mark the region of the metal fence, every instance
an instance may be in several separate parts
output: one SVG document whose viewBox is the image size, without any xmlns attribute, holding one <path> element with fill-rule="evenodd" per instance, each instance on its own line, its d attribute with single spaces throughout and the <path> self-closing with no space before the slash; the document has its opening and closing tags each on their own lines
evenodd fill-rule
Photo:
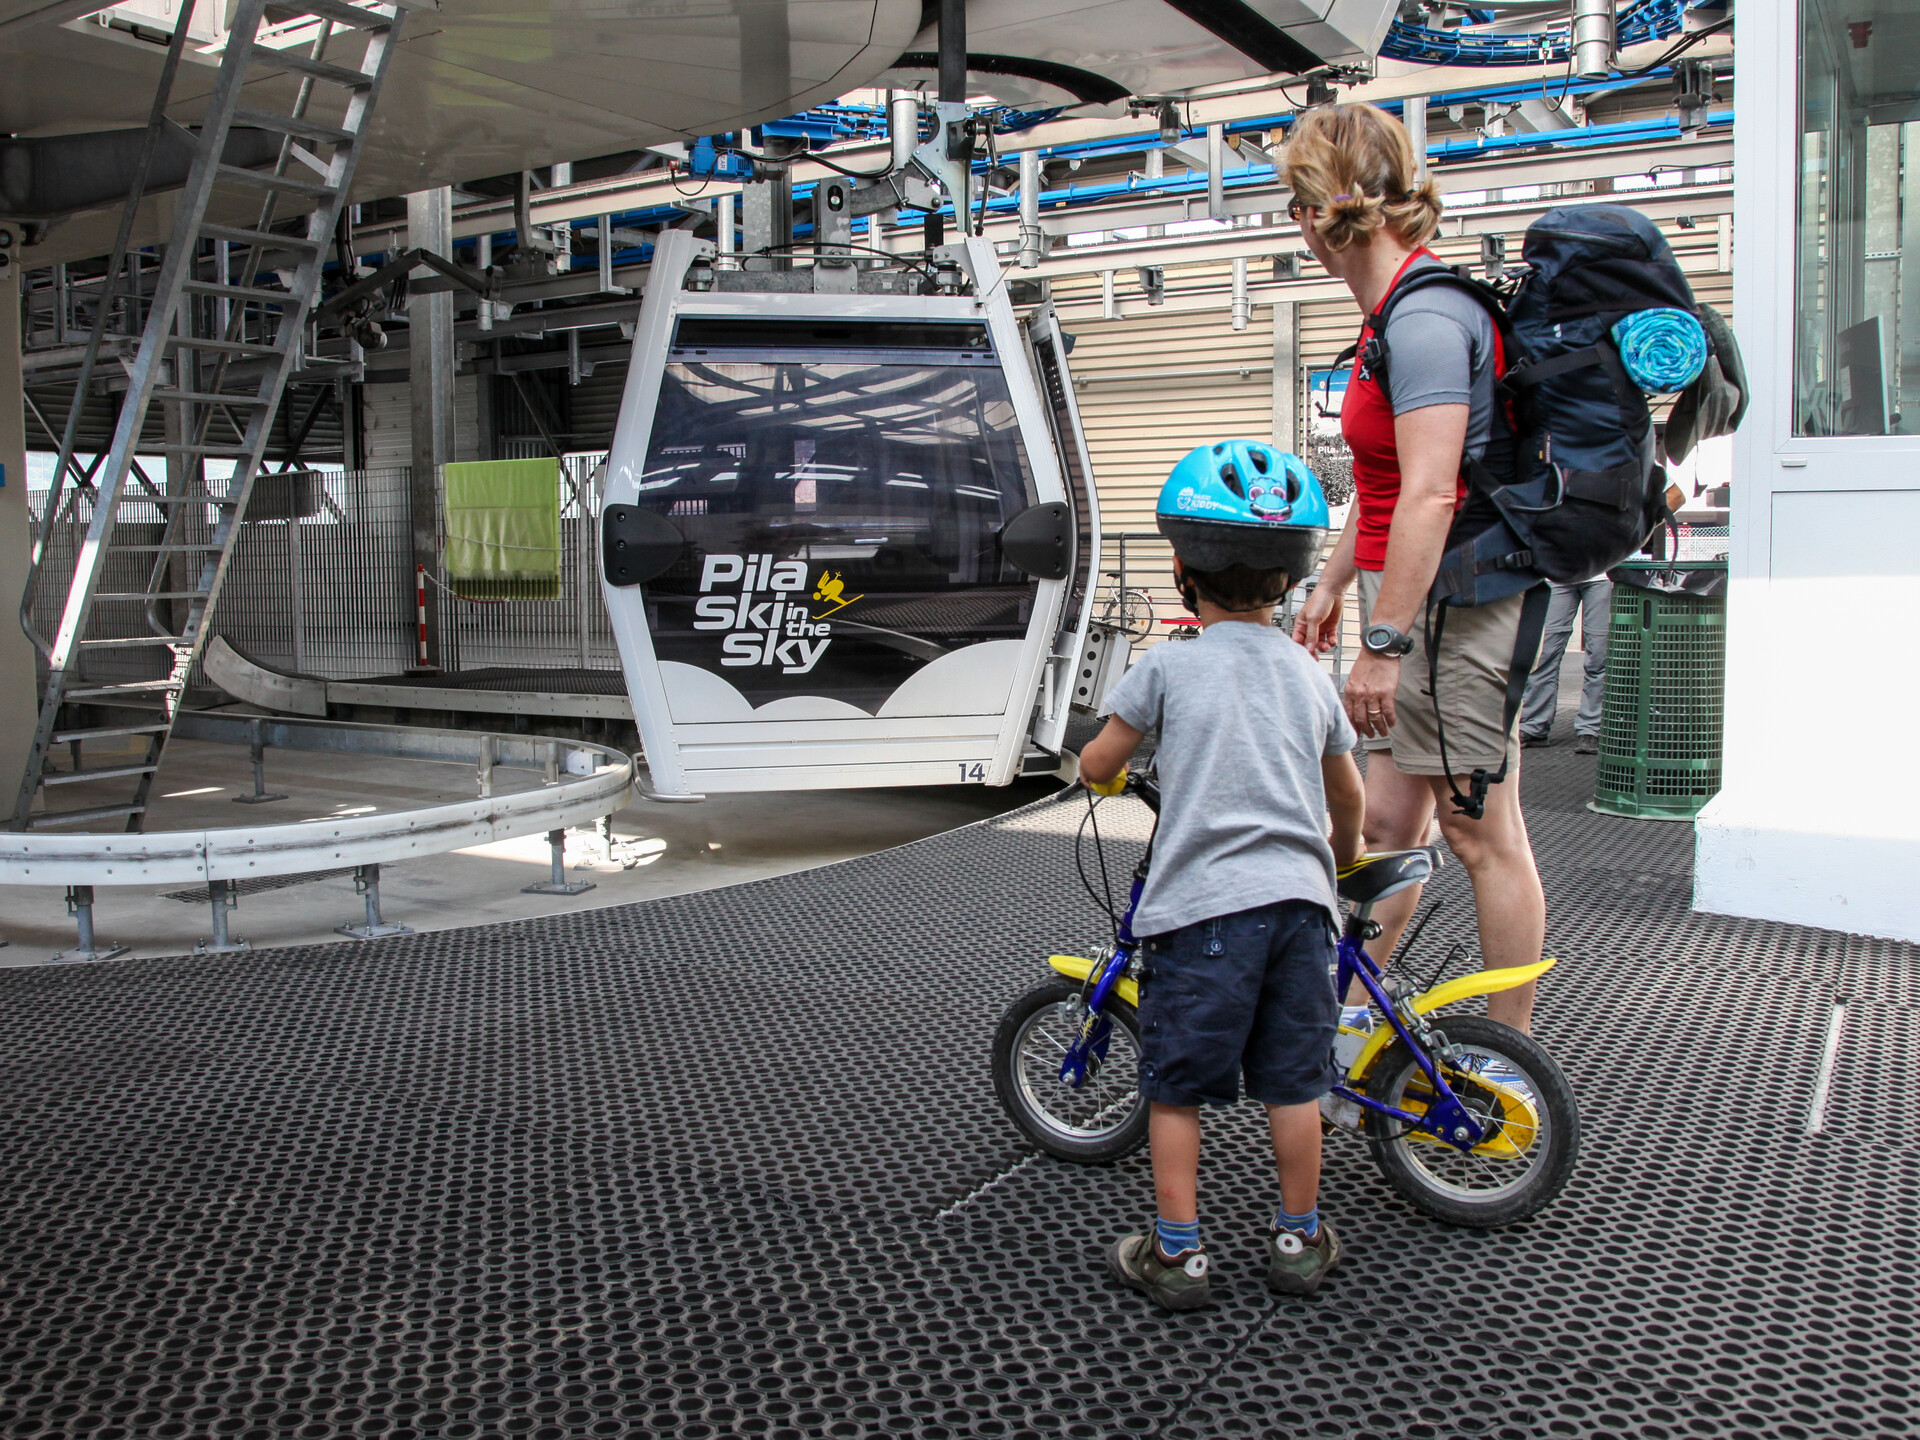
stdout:
<svg viewBox="0 0 1920 1440">
<path fill-rule="evenodd" d="M 1192 633 L 1184 628 L 1191 619 L 1171 581 L 1172 548 L 1158 532 L 1105 532 L 1092 617 L 1127 630 L 1137 646 Z M 1350 598 L 1343 614 L 1340 645 L 1322 659 L 1336 678 L 1357 652 L 1359 635 L 1358 606 Z M 1309 585 L 1296 588 L 1276 614 L 1276 622 L 1290 630 L 1293 616 L 1309 592 Z M 1327 551 L 1338 541 L 1338 529 L 1329 532 Z"/>
<path fill-rule="evenodd" d="M 297 519 L 248 520 L 242 526 L 214 618 L 213 631 L 268 665 L 331 679 L 398 674 L 417 664 L 418 634 L 408 468 L 313 472 L 313 513 Z M 428 578 L 440 591 L 438 636 L 443 669 L 470 670 L 499 666 L 618 670 L 619 662 L 598 581 L 594 552 L 598 501 L 594 478 L 603 454 L 566 456 L 562 466 L 562 593 L 558 599 L 479 602 L 460 598 L 436 569 Z M 82 493 L 51 535 L 31 613 L 38 633 L 50 637 L 57 627 L 80 541 L 92 516 L 91 501 Z M 166 668 L 164 652 L 151 648 L 90 652 L 85 663 L 89 677 L 108 679 L 158 678 Z M 142 541 L 128 526 L 160 532 L 159 507 L 124 504 L 117 533 L 126 541 Z M 141 590 L 149 579 L 137 556 L 115 560 L 127 573 L 106 575 L 101 589 Z M 47 491 L 30 492 L 29 505 L 36 526 L 45 510 Z M 211 517 L 195 510 L 189 529 L 210 530 Z M 142 617 L 129 613 L 128 634 Z"/>
<path fill-rule="evenodd" d="M 598 473 L 605 452 L 568 454 L 561 464 L 561 593 L 558 599 L 489 601 L 468 600 L 445 588 L 441 589 L 440 638 L 443 668 L 463 670 L 503 667 L 619 670 L 620 663 L 600 587 L 594 550 L 598 531 Z"/>
</svg>

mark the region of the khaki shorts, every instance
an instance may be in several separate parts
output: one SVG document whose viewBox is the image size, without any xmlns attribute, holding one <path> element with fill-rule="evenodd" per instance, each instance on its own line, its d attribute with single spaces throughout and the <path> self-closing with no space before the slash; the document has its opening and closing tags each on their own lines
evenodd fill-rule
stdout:
<svg viewBox="0 0 1920 1440">
<path fill-rule="evenodd" d="M 1518 719 L 1502 735 L 1508 681 L 1525 595 L 1515 595 L 1484 606 L 1449 609 L 1442 632 L 1438 670 L 1439 708 L 1444 721 L 1448 765 L 1442 765 L 1435 703 L 1428 689 L 1429 671 L 1424 625 L 1418 619 L 1413 627 L 1414 649 L 1401 659 L 1401 679 L 1394 699 L 1396 722 L 1388 738 L 1362 738 L 1368 751 L 1390 750 L 1395 767 L 1404 773 L 1423 776 L 1464 775 L 1476 769 L 1499 770 L 1515 742 Z M 1382 572 L 1359 570 L 1357 587 L 1362 630 L 1368 625 L 1381 588 Z"/>
</svg>

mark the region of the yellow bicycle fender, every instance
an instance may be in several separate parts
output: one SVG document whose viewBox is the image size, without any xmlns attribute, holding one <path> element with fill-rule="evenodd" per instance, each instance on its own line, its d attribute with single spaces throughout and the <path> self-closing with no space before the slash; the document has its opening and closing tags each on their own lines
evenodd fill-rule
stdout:
<svg viewBox="0 0 1920 1440">
<path fill-rule="evenodd" d="M 1485 970 L 1458 977 L 1414 998 L 1414 1008 L 1422 1014 L 1475 995 L 1496 993 L 1530 982 L 1557 964 L 1555 958 L 1549 957 L 1529 965 L 1489 971 Z M 1390 1025 L 1378 1024 L 1347 1074 L 1351 1082 L 1363 1080 L 1376 1056 L 1398 1036 Z"/>
<path fill-rule="evenodd" d="M 1048 957 L 1048 965 L 1064 976 L 1075 981 L 1084 981 L 1092 971 L 1094 962 L 1088 958 L 1058 955 Z M 1139 1002 L 1138 983 L 1131 978 L 1121 978 L 1116 987 L 1116 992 L 1121 999 L 1137 1009 Z"/>
<path fill-rule="evenodd" d="M 1471 996 L 1496 993 L 1521 986 L 1538 978 L 1557 963 L 1553 957 L 1549 957 L 1528 965 L 1496 970 L 1486 970 L 1458 977 L 1414 998 L 1415 1009 L 1423 1014 Z"/>
</svg>

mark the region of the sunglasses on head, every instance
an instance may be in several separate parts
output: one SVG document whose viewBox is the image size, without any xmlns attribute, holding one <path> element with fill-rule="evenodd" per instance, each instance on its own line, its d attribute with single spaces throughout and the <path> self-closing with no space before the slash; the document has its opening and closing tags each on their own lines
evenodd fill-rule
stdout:
<svg viewBox="0 0 1920 1440">
<path fill-rule="evenodd" d="M 1301 200 L 1295 198 L 1289 201 L 1285 212 L 1290 222 L 1299 223 L 1307 207 Z"/>
</svg>

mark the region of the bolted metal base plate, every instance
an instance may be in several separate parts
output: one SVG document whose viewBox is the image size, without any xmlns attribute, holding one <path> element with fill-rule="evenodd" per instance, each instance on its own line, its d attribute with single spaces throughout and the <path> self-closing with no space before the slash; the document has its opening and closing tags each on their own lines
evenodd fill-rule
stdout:
<svg viewBox="0 0 1920 1440">
<path fill-rule="evenodd" d="M 232 803 L 253 805 L 281 801 L 289 798 L 287 794 L 267 793 L 256 795 L 252 794 L 232 797 Z"/>
<path fill-rule="evenodd" d="M 254 949 L 250 942 L 241 939 L 231 940 L 224 944 L 217 944 L 209 939 L 195 942 L 193 954 L 198 955 L 211 955 L 250 952 Z"/>
<path fill-rule="evenodd" d="M 581 881 L 564 882 L 557 884 L 549 880 L 521 887 L 521 893 L 535 894 L 576 895 L 596 888 L 595 882 Z"/>
<path fill-rule="evenodd" d="M 335 933 L 358 939 L 370 939 L 415 933 L 413 927 L 399 924 L 387 923 L 376 925 L 368 925 L 363 923 L 342 925 L 335 928 Z"/>
<path fill-rule="evenodd" d="M 78 964 L 109 960 L 131 953 L 131 946 L 107 944 L 88 951 L 75 949 L 55 953 L 47 959 L 47 964 Z"/>
<path fill-rule="evenodd" d="M 987 1057 L 1000 1008 L 1047 972 L 1045 955 L 1103 943 L 1107 923 L 1074 878 L 1077 794 L 870 857 L 720 890 L 358 947 L 279 948 L 236 963 L 174 957 L 91 968 L 0 969 L 1 1112 L 0 1429 L 12 1440 L 118 1436 L 913 1437 L 917 1440 L 1207 1440 L 1274 1435 L 1482 1440 L 1903 1436 L 1920 1430 L 1909 1297 L 1920 1212 L 1903 1106 L 1920 1068 L 1920 952 L 1913 947 L 1691 912 L 1687 830 L 1591 815 L 1592 759 L 1528 750 L 1522 779 L 1548 897 L 1550 952 L 1537 1029 L 1580 1093 L 1586 1143 L 1569 1189 L 1535 1220 L 1501 1233 L 1456 1230 L 1415 1213 L 1389 1190 L 1358 1139 L 1328 1142 L 1320 1212 L 1340 1230 L 1348 1258 L 1312 1301 L 1266 1290 L 1264 1236 L 1278 1201 L 1264 1115 L 1252 1102 L 1207 1113 L 1201 1222 L 1214 1262 L 1214 1308 L 1170 1317 L 1105 1277 L 1102 1248 L 1152 1223 L 1154 1197 L 1147 1154 L 1104 1169 L 1065 1165 L 1024 1149 L 994 1100 Z M 1472 924 L 1462 866 L 1435 880 L 1448 902 L 1408 967 L 1418 977 Z M 1821 1135 L 1805 1135 L 1836 991 L 1851 996 Z M 1117 879 L 1146 835 L 1143 806 L 1115 799 L 1099 809 Z"/>
</svg>

